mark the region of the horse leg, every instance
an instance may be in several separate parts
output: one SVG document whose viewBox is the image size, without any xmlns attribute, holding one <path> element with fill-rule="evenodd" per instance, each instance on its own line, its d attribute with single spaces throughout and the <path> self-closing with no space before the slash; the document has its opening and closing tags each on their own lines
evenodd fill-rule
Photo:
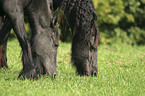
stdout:
<svg viewBox="0 0 145 96">
<path fill-rule="evenodd" d="M 7 59 L 6 55 L 6 51 L 7 47 L 6 49 L 7 46 L 5 42 L 4 44 L 0 45 L 0 68 L 8 68 Z"/>
<path fill-rule="evenodd" d="M 0 45 L 0 69 L 2 66 L 2 60 L 3 54 L 4 54 L 2 50 L 3 50 L 3 45 Z M 3 19 L 4 18 L 0 17 L 0 31 L 2 29 L 3 23 Z"/>
<path fill-rule="evenodd" d="M 24 15 L 23 8 L 21 4 L 22 4 L 20 0 L 15 0 L 15 2 L 12 1 L 14 0 L 4 0 L 3 3 L 3 7 L 5 8 L 3 8 L 6 14 L 9 18 L 9 20 L 10 20 L 15 33 L 18 39 L 22 49 L 23 54 L 22 58 L 23 62 L 23 69 L 19 76 L 19 77 L 26 78 L 38 78 L 35 70 L 35 65 L 34 65 L 32 56 L 30 42 L 25 30 L 24 25 Z"/>
<path fill-rule="evenodd" d="M 49 76 L 53 78 L 54 77 L 56 76 L 56 70 L 57 72 L 56 65 L 57 48 L 58 46 L 58 37 L 57 26 L 53 26 L 57 24 L 54 24 L 52 18 L 53 17 L 50 8 L 52 1 L 50 0 L 43 0 L 43 2 L 40 0 L 33 0 L 32 2 L 27 9 L 28 13 L 29 13 L 28 15 L 32 31 L 32 35 L 31 42 L 33 58 L 36 65 L 36 69 L 37 73 L 45 75 L 45 74 L 49 74 Z M 31 10 L 32 9 L 34 10 Z"/>
<path fill-rule="evenodd" d="M 3 25 L 2 26 L 2 28 L 0 28 L 0 39 L 1 37 L 0 42 L 0 67 L 8 68 L 7 59 L 6 53 L 7 47 L 7 42 L 9 33 L 10 35 L 11 25 L 7 18 L 5 19 L 7 20 L 5 20 Z M 1 20 L 0 19 L 1 25 L 3 21 L 2 20 L 2 19 Z"/>
</svg>

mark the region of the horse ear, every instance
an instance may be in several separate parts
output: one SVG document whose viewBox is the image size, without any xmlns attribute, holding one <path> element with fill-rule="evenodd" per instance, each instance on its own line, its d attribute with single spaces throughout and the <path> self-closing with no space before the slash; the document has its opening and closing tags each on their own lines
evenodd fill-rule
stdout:
<svg viewBox="0 0 145 96">
<path fill-rule="evenodd" d="M 58 21 L 58 16 L 56 16 L 54 20 L 54 25 L 57 25 Z"/>
<path fill-rule="evenodd" d="M 95 50 L 97 49 L 97 45 L 98 46 L 100 41 L 99 32 L 98 28 L 94 27 L 93 29 L 93 33 L 91 38 L 93 39 L 90 39 L 90 47 Z"/>
<path fill-rule="evenodd" d="M 54 16 L 51 20 L 51 27 L 53 28 L 57 26 L 58 20 L 58 16 Z"/>
<path fill-rule="evenodd" d="M 94 45 L 97 49 L 98 44 L 99 46 L 100 41 L 100 37 L 98 28 L 95 28 L 95 34 L 96 32 L 94 43 Z"/>
<path fill-rule="evenodd" d="M 93 49 L 97 49 L 97 45 L 98 46 L 100 42 L 100 38 L 99 31 L 97 24 L 97 15 L 95 11 L 93 14 L 92 27 L 92 31 L 91 29 L 92 34 L 92 38 L 93 38 L 91 42 L 91 45 L 90 45 Z"/>
</svg>

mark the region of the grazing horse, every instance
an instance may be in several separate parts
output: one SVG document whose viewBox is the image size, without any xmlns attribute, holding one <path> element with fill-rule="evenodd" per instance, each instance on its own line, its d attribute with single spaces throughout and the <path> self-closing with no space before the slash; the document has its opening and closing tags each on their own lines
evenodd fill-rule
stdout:
<svg viewBox="0 0 145 96">
<path fill-rule="evenodd" d="M 43 74 L 47 74 L 47 73 L 51 76 L 49 77 L 54 77 L 56 74 L 56 53 L 58 45 L 58 42 L 56 42 L 58 37 L 57 31 L 53 23 L 53 18 L 51 10 L 52 4 L 52 0 L 4 0 L 0 0 L 0 12 L 1 18 L 4 18 L 4 24 L 2 24 L 2 27 L 0 33 L 0 44 L 2 48 L 6 47 L 4 45 L 7 41 L 7 37 L 9 33 L 11 28 L 13 28 L 21 46 L 23 54 L 22 56 L 23 66 L 22 72 L 20 73 L 19 77 L 28 78 L 38 78 L 37 73 Z M 24 25 L 24 11 L 28 17 L 32 31 L 31 44 L 26 32 Z M 6 65 L 2 60 L 3 65 Z M 32 53 L 33 55 L 34 58 L 32 58 Z"/>
<path fill-rule="evenodd" d="M 0 5 L 3 7 L 0 7 L 0 16 L 1 14 L 0 27 L 0 67 L 8 67 L 7 65 L 6 52 L 6 44 L 8 36 L 10 32 L 11 28 L 13 28 L 16 35 L 20 43 L 23 53 L 22 59 L 23 61 L 23 69 L 19 76 L 19 77 L 28 78 L 38 78 L 36 74 L 49 74 L 50 77 L 55 77 L 56 75 L 56 62 L 58 42 L 59 39 L 57 27 L 57 16 L 54 16 L 53 12 L 58 8 L 63 11 L 66 16 L 67 19 L 73 35 L 72 44 L 72 60 L 77 69 L 77 74 L 82 75 L 97 76 L 98 72 L 97 61 L 97 48 L 99 36 L 99 32 L 97 29 L 96 21 L 97 17 L 96 12 L 94 8 L 94 6 L 91 0 L 52 0 L 54 1 L 48 0 L 12 0 L 0 0 Z M 24 11 L 28 17 L 31 29 L 32 29 L 32 35 L 31 40 L 29 40 L 24 27 Z M 3 16 L 6 15 L 6 17 Z"/>
<path fill-rule="evenodd" d="M 97 49 L 99 38 L 99 32 L 97 28 L 97 16 L 92 0 L 53 0 L 54 2 L 54 9 L 55 9 L 59 6 L 60 8 L 64 13 L 65 14 L 72 32 L 73 39 L 72 40 L 72 60 L 75 66 L 76 66 L 77 72 L 80 75 L 86 75 L 93 76 L 97 76 L 98 72 L 97 61 Z M 59 1 L 61 2 L 58 2 Z"/>
</svg>

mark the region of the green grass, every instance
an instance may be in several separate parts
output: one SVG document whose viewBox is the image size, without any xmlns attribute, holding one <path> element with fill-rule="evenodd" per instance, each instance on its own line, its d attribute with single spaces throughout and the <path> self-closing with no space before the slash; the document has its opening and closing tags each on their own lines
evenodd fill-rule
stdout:
<svg viewBox="0 0 145 96">
<path fill-rule="evenodd" d="M 21 50 L 17 41 L 15 39 L 8 42 L 8 58 L 9 70 L 7 69 L 0 69 L 0 96 L 145 96 L 145 46 L 134 46 L 134 47 L 127 45 L 101 45 L 98 48 L 98 66 L 99 70 L 98 77 L 82 77 L 78 76 L 75 72 L 75 68 L 71 65 L 71 51 L 70 53 L 71 48 L 71 44 L 69 43 L 62 43 L 61 41 L 59 48 L 58 47 L 57 68 L 57 78 L 55 79 L 50 79 L 49 76 L 42 77 L 38 80 L 21 80 L 17 78 L 22 68 L 21 58 Z"/>
</svg>

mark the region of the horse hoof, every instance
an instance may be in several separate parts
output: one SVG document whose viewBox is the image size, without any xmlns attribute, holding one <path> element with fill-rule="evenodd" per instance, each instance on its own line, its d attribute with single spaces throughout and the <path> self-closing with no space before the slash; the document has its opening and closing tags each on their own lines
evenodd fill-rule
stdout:
<svg viewBox="0 0 145 96">
<path fill-rule="evenodd" d="M 37 73 L 36 73 L 35 69 L 33 69 L 29 71 L 22 71 L 18 77 L 18 78 L 27 79 L 38 79 Z"/>
<path fill-rule="evenodd" d="M 57 74 L 55 72 L 52 77 L 52 78 L 56 78 Z"/>
</svg>

